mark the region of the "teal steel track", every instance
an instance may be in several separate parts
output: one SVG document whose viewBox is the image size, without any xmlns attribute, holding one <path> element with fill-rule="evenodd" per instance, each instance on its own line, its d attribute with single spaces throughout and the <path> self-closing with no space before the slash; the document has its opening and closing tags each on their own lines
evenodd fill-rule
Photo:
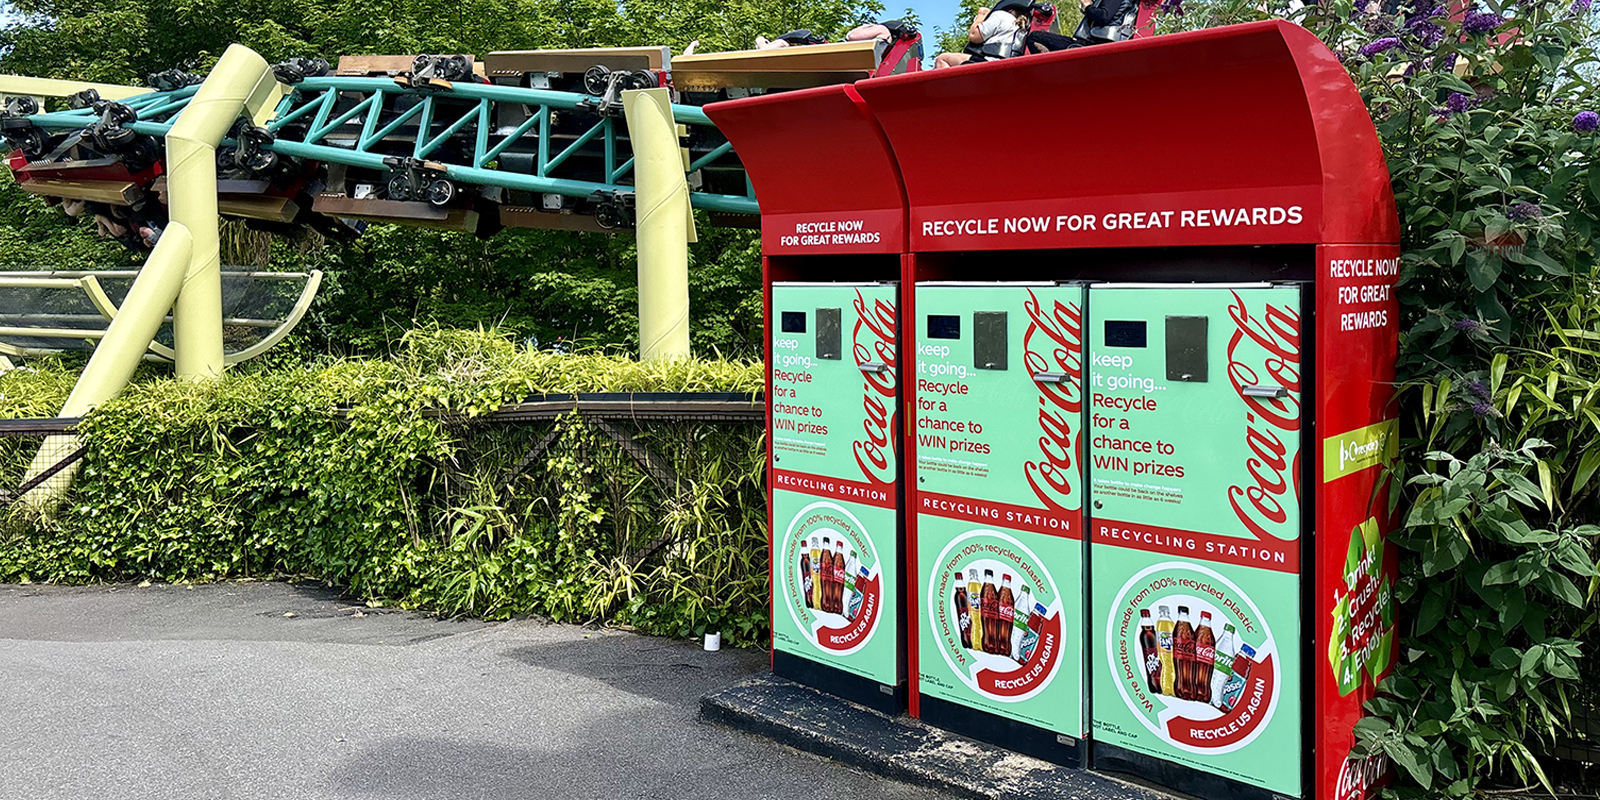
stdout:
<svg viewBox="0 0 1600 800">
<path fill-rule="evenodd" d="M 626 151 L 626 127 L 620 116 L 595 109 L 597 98 L 575 93 L 492 84 L 456 83 L 448 88 L 404 86 L 389 78 L 313 77 L 295 84 L 264 126 L 278 137 L 265 148 L 283 156 L 381 171 L 390 170 L 384 160 L 407 156 L 441 165 L 447 177 L 460 183 L 579 198 L 632 191 L 633 160 Z M 148 93 L 118 101 L 137 113 L 137 120 L 123 126 L 139 133 L 163 138 L 199 87 L 192 86 L 172 91 Z M 747 181 L 745 196 L 692 191 L 692 206 L 709 211 L 742 214 L 760 213 Z M 31 115 L 32 122 L 41 128 L 58 131 L 86 128 L 100 118 L 89 108 Z M 601 155 L 600 181 L 555 175 L 577 155 L 598 149 Z M 696 106 L 672 105 L 675 121 L 689 126 L 715 128 L 709 118 Z M 534 154 L 530 173 L 501 169 L 498 159 L 512 149 Z M 570 125 L 564 137 L 555 136 L 553 115 L 575 113 L 587 124 L 574 138 Z M 732 152 L 725 141 L 692 161 L 687 171 L 691 174 Z M 495 125 L 508 106 L 522 121 L 515 125 Z M 410 135 L 410 152 L 395 144 Z"/>
</svg>

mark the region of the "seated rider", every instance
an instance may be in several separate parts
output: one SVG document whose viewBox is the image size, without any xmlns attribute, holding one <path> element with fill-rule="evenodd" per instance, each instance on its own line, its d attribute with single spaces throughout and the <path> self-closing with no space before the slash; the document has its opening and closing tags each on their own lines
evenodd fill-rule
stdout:
<svg viewBox="0 0 1600 800">
<path fill-rule="evenodd" d="M 1032 31 L 1025 36 L 1024 48 L 1027 53 L 1036 54 L 1125 40 L 1131 37 L 1134 31 L 1133 24 L 1123 24 L 1130 15 L 1136 11 L 1138 0 L 1081 0 L 1083 20 L 1072 37 L 1046 31 Z"/>
<path fill-rule="evenodd" d="M 1021 52 L 1021 43 L 1031 23 L 1029 0 L 1002 0 L 991 9 L 980 9 L 968 29 L 968 47 L 964 53 L 943 53 L 936 58 L 935 68 L 947 68 L 963 64 L 1008 58 Z"/>
<path fill-rule="evenodd" d="M 826 39 L 816 35 L 809 29 L 800 29 L 785 33 L 772 40 L 768 40 L 763 36 L 758 36 L 755 41 L 756 49 L 761 50 L 779 49 L 794 46 L 802 46 L 826 43 Z"/>
</svg>

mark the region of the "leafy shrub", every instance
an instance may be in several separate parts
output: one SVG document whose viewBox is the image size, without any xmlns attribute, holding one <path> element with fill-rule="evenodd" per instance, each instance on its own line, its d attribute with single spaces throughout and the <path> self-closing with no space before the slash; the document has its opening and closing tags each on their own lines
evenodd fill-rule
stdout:
<svg viewBox="0 0 1600 800">
<path fill-rule="evenodd" d="M 529 425 L 484 422 L 484 414 L 530 395 L 589 391 L 756 392 L 761 382 L 760 366 L 742 362 L 637 362 L 617 357 L 530 352 L 495 334 L 435 329 L 408 333 L 394 359 L 243 372 L 202 384 L 165 380 L 140 382 L 89 416 L 81 428 L 90 453 L 64 513 L 49 523 L 14 514 L 0 538 L 0 580 L 76 582 L 143 578 L 188 581 L 250 576 L 307 575 L 346 586 L 355 595 L 398 605 L 497 618 L 535 611 L 559 620 L 612 619 L 654 632 L 686 635 L 719 628 L 738 644 L 760 640 L 767 621 L 761 426 L 675 422 L 623 426 L 682 479 L 666 488 L 581 418 Z M 0 401 L 0 414 L 46 416 L 75 376 L 46 364 L 36 371 L 0 375 L 0 399 L 26 393 L 29 403 Z M 531 465 L 506 477 L 532 445 L 548 435 L 550 444 Z M 31 448 L 10 453 L 7 475 L 17 475 Z"/>
</svg>

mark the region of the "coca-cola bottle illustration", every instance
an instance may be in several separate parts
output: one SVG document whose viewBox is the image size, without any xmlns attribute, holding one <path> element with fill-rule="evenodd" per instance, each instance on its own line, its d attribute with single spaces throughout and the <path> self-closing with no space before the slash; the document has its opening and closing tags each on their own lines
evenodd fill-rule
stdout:
<svg viewBox="0 0 1600 800">
<path fill-rule="evenodd" d="M 854 620 L 853 609 L 859 609 L 858 586 L 856 575 L 859 565 L 858 554 L 852 549 L 847 560 L 844 573 L 844 588 L 843 592 L 845 616 L 847 620 Z"/>
<path fill-rule="evenodd" d="M 1029 620 L 1034 603 L 1031 593 L 1031 587 L 1023 585 L 1014 606 L 1012 616 L 1012 626 L 1009 638 L 1009 654 L 1012 659 L 1021 663 L 1021 642 L 1027 636 Z"/>
<path fill-rule="evenodd" d="M 1139 642 L 1143 673 L 1150 692 L 1157 694 L 1161 694 L 1161 652 L 1158 642 L 1154 622 L 1148 609 L 1140 609 Z"/>
<path fill-rule="evenodd" d="M 962 646 L 968 649 L 972 649 L 972 624 L 971 613 L 967 597 L 967 589 L 964 572 L 959 571 L 954 574 L 954 580 L 956 585 L 954 597 L 955 610 L 960 639 Z"/>
<path fill-rule="evenodd" d="M 993 653 L 998 636 L 996 630 L 996 621 L 998 617 L 999 605 L 999 596 L 994 581 L 994 574 L 992 570 L 985 569 L 982 593 L 983 643 L 983 652 Z"/>
<path fill-rule="evenodd" d="M 1236 706 L 1241 698 L 1249 678 L 1256 654 L 1255 650 L 1250 644 L 1241 643 L 1237 654 L 1232 665 L 1233 675 L 1228 679 L 1223 688 L 1221 709 L 1225 712 L 1230 711 Z"/>
<path fill-rule="evenodd" d="M 809 608 L 815 608 L 813 596 L 813 570 L 809 542 L 802 542 L 799 565 L 805 606 Z"/>
<path fill-rule="evenodd" d="M 1196 653 L 1195 633 L 1189 615 L 1189 608 L 1185 606 L 1178 606 L 1178 620 L 1174 633 L 1174 657 L 1177 664 L 1177 678 L 1174 696 L 1186 700 L 1193 699 L 1193 681 Z"/>
<path fill-rule="evenodd" d="M 981 651 L 983 647 L 983 639 L 984 625 L 982 588 L 978 573 L 975 569 L 969 572 L 968 593 L 968 601 L 971 606 L 971 615 L 973 622 L 971 629 L 971 649 Z"/>
<path fill-rule="evenodd" d="M 1001 589 L 998 594 L 998 602 L 995 626 L 996 636 L 991 652 L 997 655 L 1010 656 L 1012 652 L 1011 645 L 1011 637 L 1015 604 L 1015 597 L 1011 585 L 1011 575 L 1003 574 Z"/>
<path fill-rule="evenodd" d="M 1176 696 L 1177 675 L 1174 636 L 1175 625 L 1171 617 L 1170 607 L 1162 605 L 1158 607 L 1157 636 L 1158 646 L 1160 652 L 1160 693 L 1167 696 Z"/>
<path fill-rule="evenodd" d="M 1025 634 L 1020 649 L 1020 661 L 1027 662 L 1036 648 L 1043 630 L 1043 626 L 1048 612 L 1044 605 L 1035 601 L 1028 623 L 1028 630 Z"/>
<path fill-rule="evenodd" d="M 1203 610 L 1200 615 L 1200 625 L 1196 632 L 1196 654 L 1191 686 L 1191 700 L 1210 703 L 1212 673 L 1214 669 L 1214 662 L 1216 646 L 1216 639 L 1211 624 L 1211 613 Z"/>
<path fill-rule="evenodd" d="M 834 550 L 833 557 L 833 568 L 839 570 L 839 596 L 834 598 L 833 603 L 834 607 L 838 609 L 840 614 L 844 613 L 846 583 L 850 577 L 849 558 L 845 555 L 844 544 L 844 539 L 833 543 Z"/>
<path fill-rule="evenodd" d="M 815 580 L 816 584 L 816 609 L 823 611 L 828 610 L 827 596 L 831 578 L 828 568 L 828 564 L 831 560 L 831 537 L 822 537 L 820 548 L 813 550 L 814 560 L 814 568 L 817 572 Z"/>
<path fill-rule="evenodd" d="M 1233 675 L 1232 665 L 1235 658 L 1236 632 L 1233 624 L 1224 624 L 1223 633 L 1216 646 L 1213 658 L 1213 671 L 1211 677 L 1209 703 L 1215 707 L 1221 709 L 1223 690 L 1227 682 Z"/>
</svg>

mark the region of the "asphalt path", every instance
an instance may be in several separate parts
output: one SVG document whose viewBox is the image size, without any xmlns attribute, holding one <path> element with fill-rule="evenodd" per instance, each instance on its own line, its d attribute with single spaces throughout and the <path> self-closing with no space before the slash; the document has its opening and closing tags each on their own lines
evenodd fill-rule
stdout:
<svg viewBox="0 0 1600 800">
<path fill-rule="evenodd" d="M 938 792 L 898 784 L 755 737 L 698 722 L 698 698 L 765 668 L 765 653 L 746 651 L 703 652 L 697 644 L 535 620 L 488 624 L 368 608 L 325 588 L 261 582 L 189 586 L 0 587 L 0 798 L 396 798 L 784 798 L 932 800 Z"/>
</svg>

